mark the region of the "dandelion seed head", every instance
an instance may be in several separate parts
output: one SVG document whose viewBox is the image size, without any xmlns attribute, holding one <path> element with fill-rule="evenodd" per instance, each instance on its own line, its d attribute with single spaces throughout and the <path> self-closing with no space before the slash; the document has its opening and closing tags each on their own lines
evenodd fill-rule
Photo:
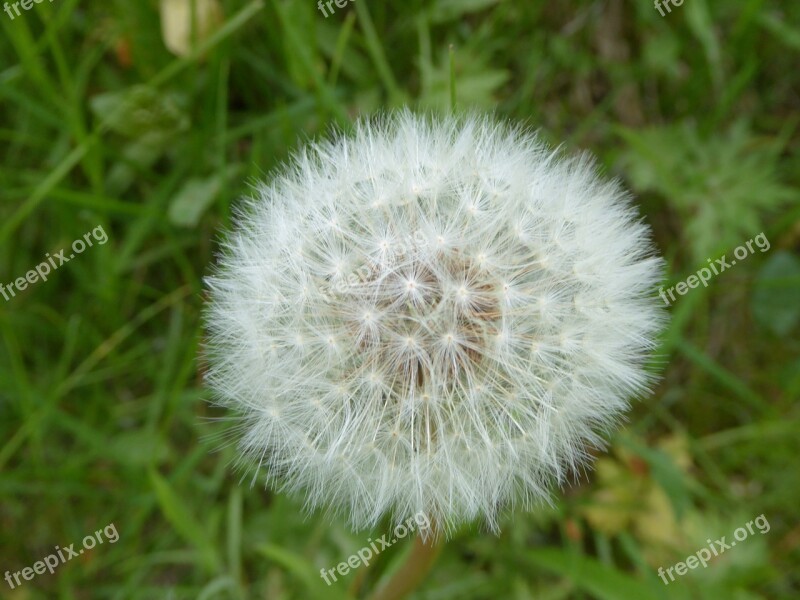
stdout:
<svg viewBox="0 0 800 600">
<path fill-rule="evenodd" d="M 347 515 L 355 529 L 373 526 L 388 512 L 399 523 L 421 512 L 447 532 L 462 522 L 480 519 L 495 531 L 502 508 L 548 501 L 550 490 L 587 462 L 589 453 L 619 421 L 633 397 L 646 391 L 653 378 L 643 367 L 665 318 L 652 289 L 664 269 L 626 192 L 615 182 L 602 179 L 588 157 L 566 158 L 548 148 L 535 135 L 484 116 L 429 118 L 402 112 L 373 121 L 359 121 L 353 133 L 308 145 L 243 207 L 209 283 L 207 381 L 220 401 L 240 413 L 246 425 L 240 448 L 258 462 L 275 488 L 304 496 L 307 509 L 324 507 Z"/>
</svg>

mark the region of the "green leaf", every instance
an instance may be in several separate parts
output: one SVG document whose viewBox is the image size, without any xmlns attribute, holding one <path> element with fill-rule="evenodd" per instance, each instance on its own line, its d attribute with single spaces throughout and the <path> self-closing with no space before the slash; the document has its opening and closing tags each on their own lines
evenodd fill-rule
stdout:
<svg viewBox="0 0 800 600">
<path fill-rule="evenodd" d="M 759 23 L 779 40 L 794 50 L 800 51 L 800 30 L 792 27 L 775 15 L 766 13 L 759 16 Z"/>
<path fill-rule="evenodd" d="M 348 600 L 348 596 L 334 583 L 330 586 L 326 584 L 319 574 L 303 557 L 281 547 L 267 543 L 259 545 L 256 549 L 260 554 L 284 567 L 288 571 L 297 577 L 308 591 L 311 598 L 324 598 L 328 600 Z"/>
<path fill-rule="evenodd" d="M 149 476 L 159 505 L 166 519 L 182 537 L 198 550 L 201 560 L 209 571 L 217 571 L 221 563 L 219 557 L 211 540 L 208 536 L 200 521 L 191 514 L 188 509 L 188 503 L 180 498 L 167 480 L 162 477 L 154 470 L 149 470 Z"/>
<path fill-rule="evenodd" d="M 760 270 L 756 278 L 752 298 L 751 305 L 754 317 L 760 324 L 779 336 L 786 337 L 790 334 L 800 319 L 800 259 L 786 251 L 778 251 L 770 257 Z"/>
<path fill-rule="evenodd" d="M 197 178 L 188 180 L 179 191 L 172 201 L 168 210 L 168 217 L 172 224 L 185 227 L 195 227 L 204 213 L 213 203 L 222 189 L 222 177 L 217 174 L 208 178 L 201 179 Z"/>
<path fill-rule="evenodd" d="M 458 106 L 490 108 L 496 104 L 496 95 L 500 89 L 510 78 L 510 72 L 492 68 L 489 57 L 468 47 L 458 48 L 455 58 L 458 99 Z M 450 110 L 451 81 L 449 49 L 442 49 L 435 64 L 423 65 L 425 85 L 419 99 L 420 105 L 430 109 Z"/>
<path fill-rule="evenodd" d="M 430 10 L 430 21 L 433 23 L 443 23 L 458 20 L 468 14 L 484 10 L 498 3 L 498 0 L 436 0 Z"/>
<path fill-rule="evenodd" d="M 707 4 L 705 0 L 696 0 L 692 2 L 686 2 L 685 14 L 688 26 L 697 38 L 703 48 L 709 68 L 709 72 L 716 89 L 719 90 L 722 82 L 722 66 L 720 45 L 715 32 L 714 22 Z"/>
<path fill-rule="evenodd" d="M 119 463 L 127 466 L 140 467 L 162 462 L 168 455 L 168 448 L 163 438 L 156 433 L 144 430 L 131 430 L 116 435 L 107 450 L 108 454 Z"/>
<path fill-rule="evenodd" d="M 225 591 L 229 591 L 235 594 L 237 590 L 236 583 L 230 576 L 225 575 L 212 580 L 201 589 L 197 597 L 197 600 L 213 600 L 221 598 L 227 598 L 231 596 L 222 593 Z"/>
<path fill-rule="evenodd" d="M 558 549 L 540 549 L 528 552 L 527 556 L 538 566 L 558 574 L 568 579 L 578 588 L 601 600 L 657 600 L 661 598 L 660 594 L 654 592 L 653 586 L 637 579 L 595 559 Z"/>
<path fill-rule="evenodd" d="M 120 91 L 101 94 L 91 97 L 90 104 L 91 111 L 114 132 L 125 136 L 134 138 L 156 130 L 164 134 L 175 133 L 187 130 L 190 123 L 184 107 L 187 102 L 186 96 L 176 93 L 165 93 L 146 85 L 139 85 Z"/>
<path fill-rule="evenodd" d="M 758 232 L 764 230 L 764 216 L 781 208 L 796 198 L 796 192 L 781 182 L 776 166 L 776 152 L 780 153 L 785 143 L 778 139 L 763 139 L 753 134 L 745 121 L 737 121 L 728 130 L 709 137 L 701 135 L 696 125 L 690 122 L 637 130 L 618 130 L 628 147 L 623 156 L 624 168 L 636 192 L 652 191 L 663 196 L 683 221 L 683 236 L 693 265 L 705 265 L 707 259 L 721 256 L 749 240 Z"/>
</svg>

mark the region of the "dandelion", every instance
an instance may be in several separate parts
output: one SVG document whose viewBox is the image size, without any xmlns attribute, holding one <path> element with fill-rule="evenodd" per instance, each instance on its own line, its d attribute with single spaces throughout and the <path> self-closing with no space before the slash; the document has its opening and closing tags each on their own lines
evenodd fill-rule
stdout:
<svg viewBox="0 0 800 600">
<path fill-rule="evenodd" d="M 630 399 L 647 391 L 653 379 L 644 366 L 664 319 L 654 288 L 664 267 L 628 195 L 617 182 L 603 180 L 589 157 L 565 158 L 529 132 L 488 117 L 424 117 L 402 112 L 357 124 L 353 133 L 310 144 L 243 206 L 209 285 L 208 381 L 219 400 L 242 416 L 241 450 L 266 468 L 267 480 L 279 490 L 303 496 L 307 510 L 323 507 L 348 516 L 355 530 L 373 526 L 387 513 L 397 524 L 422 512 L 446 536 L 459 524 L 479 519 L 495 532 L 503 509 L 549 501 L 551 489 L 582 468 L 627 410 Z"/>
</svg>

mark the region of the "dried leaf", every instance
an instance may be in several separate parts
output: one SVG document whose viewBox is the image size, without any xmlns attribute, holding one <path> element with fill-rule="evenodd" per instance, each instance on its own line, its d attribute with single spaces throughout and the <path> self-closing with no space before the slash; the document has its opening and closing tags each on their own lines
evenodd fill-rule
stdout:
<svg viewBox="0 0 800 600">
<path fill-rule="evenodd" d="M 209 37 L 222 20 L 222 10 L 218 0 L 160 0 L 160 9 L 162 28 L 162 35 L 166 46 L 173 54 L 183 57 L 188 56 L 194 47 Z"/>
</svg>

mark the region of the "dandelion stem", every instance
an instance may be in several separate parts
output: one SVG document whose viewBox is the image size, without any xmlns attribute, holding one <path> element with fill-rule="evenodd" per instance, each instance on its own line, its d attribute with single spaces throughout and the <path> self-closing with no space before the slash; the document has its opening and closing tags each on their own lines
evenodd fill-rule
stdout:
<svg viewBox="0 0 800 600">
<path fill-rule="evenodd" d="M 457 103 L 456 85 L 455 68 L 455 59 L 454 46 L 450 43 L 449 50 L 449 64 L 450 86 L 450 97 L 451 111 L 455 114 Z"/>
<path fill-rule="evenodd" d="M 370 596 L 368 600 L 400 600 L 416 589 L 428 573 L 444 546 L 443 538 L 439 536 L 428 535 L 426 543 L 419 534 L 415 539 L 413 547 L 405 562 L 392 576 L 385 584 Z"/>
</svg>

